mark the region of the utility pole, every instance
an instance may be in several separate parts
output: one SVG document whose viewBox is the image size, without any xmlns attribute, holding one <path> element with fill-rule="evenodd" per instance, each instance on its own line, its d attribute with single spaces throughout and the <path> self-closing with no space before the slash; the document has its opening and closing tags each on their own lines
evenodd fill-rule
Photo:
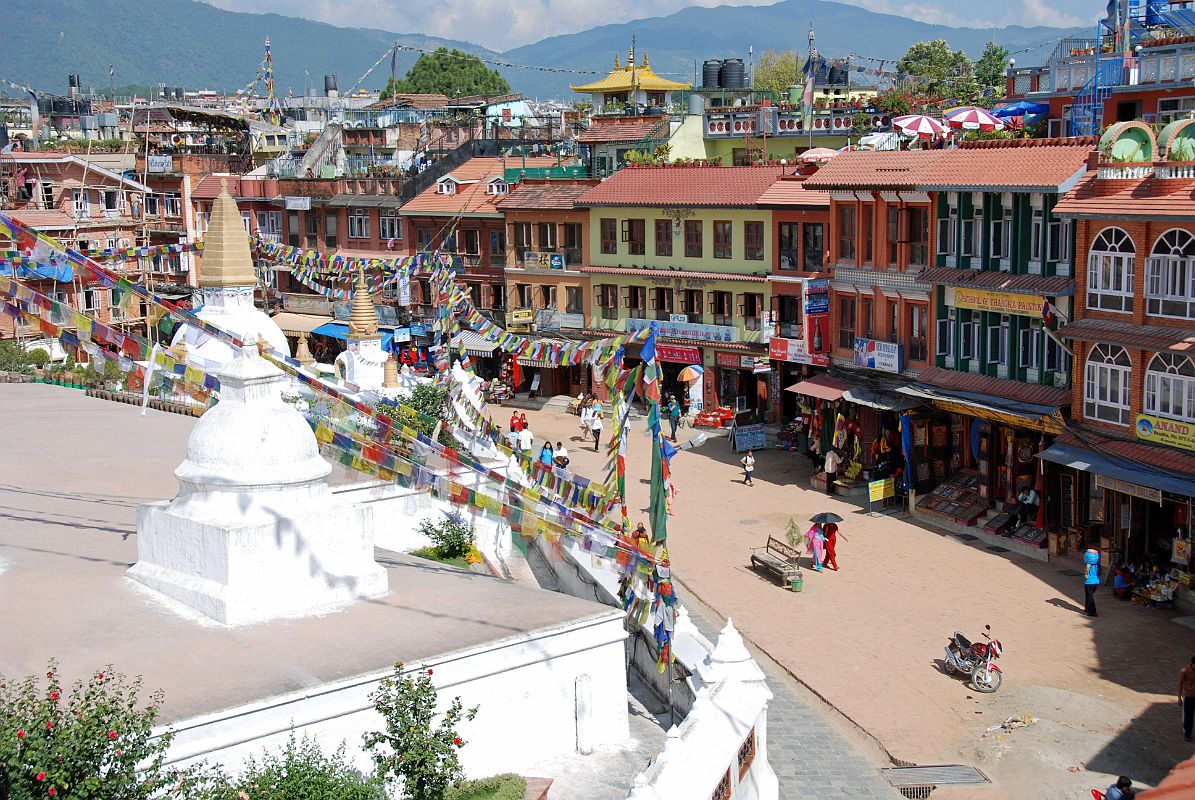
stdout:
<svg viewBox="0 0 1195 800">
<path fill-rule="evenodd" d="M 109 71 L 110 97 L 112 101 L 112 109 L 114 113 L 116 110 L 116 104 L 114 90 L 114 65 L 110 63 Z"/>
<path fill-rule="evenodd" d="M 814 29 L 811 21 L 808 32 L 808 52 L 806 66 L 806 80 L 811 89 L 808 98 L 803 97 L 803 102 L 807 102 L 808 109 L 805 115 L 809 139 L 809 149 L 813 148 L 813 98 L 816 88 L 815 80 L 816 74 L 816 66 L 814 62 L 815 49 L 814 45 L 815 37 Z"/>
</svg>

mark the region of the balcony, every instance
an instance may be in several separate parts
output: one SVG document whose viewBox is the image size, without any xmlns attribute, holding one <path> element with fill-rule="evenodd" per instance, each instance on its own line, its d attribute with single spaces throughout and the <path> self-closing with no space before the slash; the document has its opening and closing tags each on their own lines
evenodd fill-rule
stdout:
<svg viewBox="0 0 1195 800">
<path fill-rule="evenodd" d="M 1195 162 L 1161 162 L 1154 165 L 1154 177 L 1161 180 L 1172 179 L 1181 179 L 1188 180 L 1195 179 Z"/>
<path fill-rule="evenodd" d="M 392 177 L 372 176 L 363 178 L 359 177 L 348 177 L 342 180 L 339 193 L 343 194 L 366 195 L 384 195 L 401 196 L 403 184 L 402 177 Z"/>
<path fill-rule="evenodd" d="M 808 136 L 810 132 L 805 129 L 802 108 L 795 106 L 710 109 L 704 113 L 704 139 L 742 139 L 748 136 L 758 137 L 764 134 L 782 138 Z M 857 108 L 853 105 L 843 103 L 835 106 L 816 108 L 813 114 L 813 134 L 841 136 L 889 130 L 891 126 L 891 116 L 879 110 Z M 856 127 L 856 116 L 862 113 L 867 115 L 869 126 L 866 130 Z"/>
</svg>

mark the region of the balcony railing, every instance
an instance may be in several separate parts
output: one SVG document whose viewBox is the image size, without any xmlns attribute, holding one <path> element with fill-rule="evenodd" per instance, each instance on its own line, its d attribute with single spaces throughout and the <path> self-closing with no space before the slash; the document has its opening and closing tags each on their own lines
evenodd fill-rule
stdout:
<svg viewBox="0 0 1195 800">
<path fill-rule="evenodd" d="M 1159 179 L 1195 179 L 1195 162 L 1163 162 L 1155 165 L 1154 170 L 1155 177 Z"/>
<path fill-rule="evenodd" d="M 1148 177 L 1154 170 L 1153 164 L 1140 164 L 1118 165 L 1109 164 L 1100 166 L 1098 170 L 1098 179 L 1103 180 L 1109 179 L 1138 180 Z"/>
</svg>

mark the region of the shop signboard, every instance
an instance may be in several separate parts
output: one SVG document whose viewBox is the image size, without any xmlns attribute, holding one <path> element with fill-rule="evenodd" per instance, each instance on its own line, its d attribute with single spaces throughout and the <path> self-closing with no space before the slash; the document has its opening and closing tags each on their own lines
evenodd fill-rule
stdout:
<svg viewBox="0 0 1195 800">
<path fill-rule="evenodd" d="M 669 315 L 669 321 L 673 323 L 688 323 L 688 314 L 681 314 L 673 313 Z"/>
<path fill-rule="evenodd" d="M 397 327 L 392 329 L 393 338 L 393 342 L 400 343 L 409 343 L 411 340 L 411 332 L 409 328 L 405 327 Z"/>
<path fill-rule="evenodd" d="M 150 173 L 166 173 L 173 172 L 174 170 L 172 157 L 168 155 L 149 155 L 147 158 L 147 171 Z"/>
<path fill-rule="evenodd" d="M 991 291 L 964 287 L 954 287 L 954 306 L 958 308 L 987 311 L 1011 315 L 1036 317 L 1040 318 L 1044 302 L 1044 296 Z"/>
<path fill-rule="evenodd" d="M 809 352 L 804 339 L 796 339 L 773 337 L 769 343 L 769 354 L 772 359 L 803 364 L 826 365 L 830 362 L 828 356 L 824 354 L 813 354 Z"/>
<path fill-rule="evenodd" d="M 766 449 L 767 443 L 766 427 L 761 424 L 753 425 L 735 426 L 733 430 L 735 451 L 742 452 L 749 450 L 761 450 Z"/>
<path fill-rule="evenodd" d="M 719 352 L 715 354 L 715 363 L 719 366 L 734 369 L 740 368 L 740 358 L 739 354 Z"/>
<path fill-rule="evenodd" d="M 853 362 L 855 366 L 882 371 L 897 373 L 901 372 L 903 365 L 903 347 L 899 344 L 878 341 L 859 337 L 855 341 Z"/>
<path fill-rule="evenodd" d="M 1141 440 L 1157 444 L 1167 445 L 1188 450 L 1195 450 L 1195 424 L 1144 414 L 1138 414 L 1135 426 L 1136 437 Z"/>
<path fill-rule="evenodd" d="M 326 315 L 331 313 L 332 303 L 327 299 L 321 296 L 290 293 L 283 293 L 283 307 L 288 312 Z"/>
<path fill-rule="evenodd" d="M 804 306 L 805 314 L 824 314 L 829 312 L 829 279 L 818 278 L 820 279 L 805 279 L 804 284 Z"/>
<path fill-rule="evenodd" d="M 869 502 L 875 502 L 890 498 L 895 496 L 894 478 L 885 478 L 868 482 L 869 498 Z"/>
<path fill-rule="evenodd" d="M 286 196 L 284 199 L 284 206 L 286 210 L 298 210 L 309 211 L 311 208 L 311 197 L 307 196 Z"/>
<path fill-rule="evenodd" d="M 1158 489 L 1144 486 L 1098 474 L 1095 474 L 1095 484 L 1100 487 L 1159 504 L 1162 504 L 1162 492 Z"/>
<path fill-rule="evenodd" d="M 738 341 L 738 331 L 735 327 L 690 323 L 655 321 L 643 319 L 626 319 L 626 329 L 628 333 L 638 332 L 655 324 L 658 336 L 671 338 L 688 339 L 701 342 L 720 343 L 733 343 Z"/>
<path fill-rule="evenodd" d="M 427 336 L 427 327 L 421 323 L 411 322 L 409 329 L 412 335 L 415 336 L 423 337 Z"/>
<path fill-rule="evenodd" d="M 512 324 L 529 325 L 535 320 L 535 309 L 515 309 L 510 312 L 510 320 Z"/>
<path fill-rule="evenodd" d="M 558 253 L 530 251 L 526 251 L 523 255 L 522 263 L 525 268 L 563 270 L 565 266 L 564 254 Z"/>
<path fill-rule="evenodd" d="M 693 365 L 699 365 L 703 362 L 700 349 L 695 347 L 687 347 L 663 344 L 657 344 L 656 349 L 656 355 L 660 361 Z"/>
</svg>

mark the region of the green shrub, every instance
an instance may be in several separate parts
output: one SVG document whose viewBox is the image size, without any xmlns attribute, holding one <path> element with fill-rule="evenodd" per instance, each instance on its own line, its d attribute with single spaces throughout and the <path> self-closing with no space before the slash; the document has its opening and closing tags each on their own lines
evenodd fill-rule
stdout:
<svg viewBox="0 0 1195 800">
<path fill-rule="evenodd" d="M 28 360 L 31 365 L 37 368 L 43 368 L 50 362 L 50 353 L 41 348 L 35 348 L 28 351 Z"/>
<path fill-rule="evenodd" d="M 267 751 L 258 759 L 250 758 L 237 778 L 218 780 L 209 776 L 207 782 L 189 793 L 196 800 L 297 800 L 307 798 L 314 800 L 388 800 L 382 780 L 375 777 L 362 776 L 348 761 L 343 743 L 333 755 L 326 755 L 314 740 L 307 737 L 298 740 L 292 732 L 285 747 L 275 753 Z"/>
<path fill-rule="evenodd" d="M 423 520 L 418 527 L 418 532 L 430 540 L 438 554 L 444 558 L 462 558 L 470 552 L 475 536 L 473 526 L 458 512 L 446 513 L 444 520 L 434 523 L 429 520 Z"/>
<path fill-rule="evenodd" d="M 0 371 L 11 372 L 27 372 L 33 364 L 31 354 L 27 352 L 17 342 L 10 340 L 0 340 Z"/>
<path fill-rule="evenodd" d="M 522 800 L 526 794 L 526 781 L 519 775 L 508 773 L 481 779 L 464 782 L 458 786 L 449 789 L 446 795 L 446 800 Z"/>
</svg>

